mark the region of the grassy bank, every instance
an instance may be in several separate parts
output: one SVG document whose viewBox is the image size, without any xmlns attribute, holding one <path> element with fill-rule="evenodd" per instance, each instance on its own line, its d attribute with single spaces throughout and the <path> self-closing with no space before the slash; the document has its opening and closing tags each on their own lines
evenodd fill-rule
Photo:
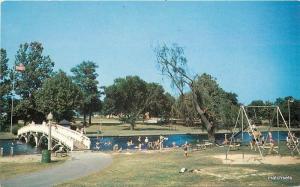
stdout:
<svg viewBox="0 0 300 187">
<path fill-rule="evenodd" d="M 67 159 L 67 157 L 57 158 L 58 157 L 53 157 L 51 163 L 41 163 L 41 155 L 17 155 L 19 156 L 9 157 L 0 157 L 0 180 L 11 178 L 17 176 L 15 175 L 25 174 L 38 171 L 41 170 L 61 164 Z"/>
<path fill-rule="evenodd" d="M 189 127 L 177 124 L 158 125 L 156 124 L 136 124 L 135 129 L 136 130 L 131 130 L 129 124 L 122 124 L 113 122 L 111 123 L 107 120 L 106 119 L 106 123 L 92 124 L 94 125 L 89 126 L 86 130 L 88 136 L 95 136 L 99 135 L 97 131 L 101 131 L 101 136 L 131 136 L 144 135 L 142 136 L 149 135 L 157 135 L 164 134 L 162 135 L 177 134 L 207 134 L 207 131 L 205 130 L 200 126 L 193 127 Z M 287 129 L 283 127 L 278 127 L 280 128 L 274 127 L 275 128 L 271 127 L 270 131 L 287 131 Z M 270 127 L 263 126 L 258 128 L 260 129 L 258 130 L 264 131 L 268 131 Z M 215 133 L 229 133 L 229 131 L 227 130 L 219 130 Z M 294 131 L 299 131 L 300 129 L 291 129 Z"/>
<path fill-rule="evenodd" d="M 163 152 L 124 154 L 118 154 L 114 155 L 112 165 L 103 171 L 72 181 L 59 185 L 60 186 L 125 186 L 207 186 L 256 186 L 283 186 L 300 185 L 300 180 L 299 176 L 300 170 L 300 164 L 286 165 L 274 165 L 266 164 L 254 165 L 256 164 L 231 165 L 223 164 L 221 159 L 214 158 L 212 155 L 224 155 L 224 149 L 216 148 L 204 151 L 192 152 L 188 158 L 184 158 L 182 150 L 169 151 Z M 270 176 L 291 176 L 293 180 L 269 180 Z M 197 169 L 202 171 L 199 173 L 188 172 L 182 173 L 178 173 L 182 167 L 190 169 Z"/>
<path fill-rule="evenodd" d="M 13 139 L 17 138 L 17 136 L 9 132 L 0 132 L 0 139 Z"/>
</svg>

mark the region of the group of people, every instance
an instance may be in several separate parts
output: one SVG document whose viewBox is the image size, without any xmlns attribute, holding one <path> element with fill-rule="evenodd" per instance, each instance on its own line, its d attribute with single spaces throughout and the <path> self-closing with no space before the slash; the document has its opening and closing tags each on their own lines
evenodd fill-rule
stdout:
<svg viewBox="0 0 300 187">
<path fill-rule="evenodd" d="M 251 151 L 253 148 L 256 152 L 256 148 L 259 146 L 261 146 L 265 149 L 266 148 L 270 149 L 269 150 L 268 154 L 275 152 L 277 153 L 277 150 L 276 152 L 275 147 L 276 141 L 274 140 L 271 132 L 268 132 L 267 140 L 265 138 L 259 130 L 256 129 L 258 128 L 253 128 L 252 134 L 252 139 L 250 143 Z M 266 146 L 267 141 L 268 143 Z"/>
<path fill-rule="evenodd" d="M 150 150 L 162 150 L 164 146 L 163 144 L 165 140 L 169 139 L 161 135 L 160 136 L 156 141 L 149 141 L 148 137 L 145 137 L 145 138 L 143 141 L 141 136 L 139 136 L 137 142 L 137 146 L 135 146 L 132 139 L 129 139 L 127 143 L 127 149 L 138 148 L 140 151 L 143 147 Z"/>
<path fill-rule="evenodd" d="M 101 148 L 106 147 L 111 147 L 112 146 L 112 142 L 110 141 L 106 141 L 108 142 L 101 141 L 99 137 L 97 137 L 97 140 L 95 148 L 98 150 L 102 149 L 100 148 L 103 147 Z"/>
</svg>

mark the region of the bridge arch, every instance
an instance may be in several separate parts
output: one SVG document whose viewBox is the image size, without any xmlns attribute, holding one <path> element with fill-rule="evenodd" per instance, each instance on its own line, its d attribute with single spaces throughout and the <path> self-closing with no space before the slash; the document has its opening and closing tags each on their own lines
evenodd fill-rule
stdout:
<svg viewBox="0 0 300 187">
<path fill-rule="evenodd" d="M 45 139 L 48 140 L 48 139 L 47 135 L 43 134 L 39 139 L 38 144 L 38 146 L 42 146 L 41 145 L 44 139 L 45 141 Z"/>
<path fill-rule="evenodd" d="M 26 144 L 28 140 L 28 139 L 26 135 L 20 135 L 19 138 L 20 141 L 24 140 Z"/>
</svg>

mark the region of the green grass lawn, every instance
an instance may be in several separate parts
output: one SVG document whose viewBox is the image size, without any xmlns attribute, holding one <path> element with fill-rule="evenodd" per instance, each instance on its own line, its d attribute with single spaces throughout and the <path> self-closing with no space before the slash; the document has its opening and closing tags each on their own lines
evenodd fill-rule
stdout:
<svg viewBox="0 0 300 187">
<path fill-rule="evenodd" d="M 9 132 L 0 132 L 0 139 L 13 139 L 17 138 L 17 136 Z"/>
<path fill-rule="evenodd" d="M 86 131 L 89 136 L 96 136 L 98 130 L 101 130 L 101 135 L 106 136 L 120 136 L 141 135 L 150 135 L 171 134 L 180 134 L 185 133 L 202 134 L 207 132 L 203 131 L 200 127 L 187 127 L 180 125 L 167 125 L 145 124 L 137 124 L 135 128 L 135 130 L 131 130 L 129 124 L 121 124 L 103 123 L 105 124 L 97 125 L 92 125 L 87 128 Z"/>
<path fill-rule="evenodd" d="M 270 165 L 266 164 L 254 165 L 228 165 L 222 164 L 222 160 L 211 157 L 211 155 L 221 154 L 225 156 L 225 148 L 214 148 L 203 151 L 192 152 L 188 158 L 184 158 L 182 149 L 165 152 L 146 153 L 122 154 L 117 154 L 113 156 L 113 163 L 105 170 L 82 178 L 59 185 L 60 186 L 133 186 L 207 186 L 283 186 L 300 185 L 300 180 L 299 176 L 300 170 L 300 164 L 288 165 Z M 184 167 L 190 169 L 200 169 L 204 172 L 198 173 L 187 172 L 182 174 L 178 171 Z M 272 176 L 291 176 L 294 180 L 268 180 Z"/>
</svg>

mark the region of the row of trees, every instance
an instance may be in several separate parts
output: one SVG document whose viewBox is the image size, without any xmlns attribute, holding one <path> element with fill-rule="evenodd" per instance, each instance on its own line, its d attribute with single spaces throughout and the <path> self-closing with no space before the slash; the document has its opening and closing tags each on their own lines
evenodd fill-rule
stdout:
<svg viewBox="0 0 300 187">
<path fill-rule="evenodd" d="M 283 115 L 284 119 L 288 120 L 289 118 L 289 114 L 290 112 L 291 125 L 294 126 L 300 126 L 300 100 L 298 100 L 290 96 L 289 97 L 281 98 L 277 98 L 275 102 L 258 100 L 253 101 L 248 105 L 251 106 L 279 106 L 280 109 Z M 263 120 L 268 120 L 268 123 L 272 123 L 273 120 L 273 123 L 276 119 L 276 110 L 275 112 L 273 108 L 248 108 L 247 113 L 251 119 L 258 122 L 258 123 L 262 121 Z M 290 109 L 287 108 L 290 107 Z"/>
<path fill-rule="evenodd" d="M 175 91 L 179 93 L 179 97 L 175 98 L 165 91 L 163 87 L 156 83 L 148 83 L 137 76 L 128 76 L 124 78 L 117 78 L 112 85 L 105 87 L 100 87 L 97 80 L 98 76 L 96 72 L 98 66 L 93 61 L 85 61 L 71 69 L 71 77 L 61 70 L 56 72 L 53 70 L 54 64 L 50 57 L 44 54 L 42 44 L 37 42 L 28 43 L 22 44 L 16 54 L 14 64 L 16 65 L 23 64 L 26 70 L 22 72 L 15 72 L 7 67 L 9 61 L 5 50 L 1 48 L 1 69 L 0 73 L 1 77 L 0 91 L 1 97 L 0 119 L 1 127 L 9 123 L 10 110 L 12 101 L 12 80 L 15 80 L 15 101 L 14 119 L 22 119 L 25 123 L 32 120 L 37 122 L 41 122 L 49 112 L 53 112 L 54 118 L 58 121 L 62 119 L 71 120 L 76 112 L 83 115 L 84 123 L 88 120 L 90 124 L 93 112 L 100 112 L 105 115 L 110 114 L 119 115 L 124 122 L 131 124 L 133 130 L 136 122 L 144 113 L 149 112 L 151 116 L 160 117 L 166 119 L 171 117 L 185 119 L 187 125 L 194 125 L 194 121 L 200 121 L 203 127 L 207 130 L 210 140 L 214 141 L 214 133 L 216 129 L 221 128 L 230 129 L 234 124 L 240 104 L 235 93 L 227 92 L 220 87 L 214 77 L 205 73 L 201 75 L 195 74 L 189 74 L 187 63 L 183 48 L 176 45 L 168 46 L 164 45 L 156 48 L 155 52 L 159 69 L 163 75 L 169 78 Z M 254 101 L 249 105 L 279 105 L 285 117 L 288 115 L 287 108 L 287 99 L 293 99 L 289 97 L 282 99 L 277 99 L 274 103 L 259 101 Z M 267 109 L 258 109 L 255 111 L 248 111 L 251 118 L 259 116 L 262 119 L 270 119 L 270 111 Z M 299 101 L 294 99 L 294 101 L 291 105 L 291 117 L 292 121 L 299 122 Z M 101 95 L 105 95 L 104 100 L 100 101 Z"/>
<path fill-rule="evenodd" d="M 56 72 L 53 69 L 54 63 L 49 56 L 44 55 L 42 44 L 37 42 L 28 43 L 22 44 L 17 52 L 14 63 L 16 65 L 10 69 L 8 65 L 9 60 L 5 50 L 1 48 L 1 130 L 8 126 L 10 119 L 13 94 L 14 96 L 14 107 L 13 116 L 14 122 L 19 119 L 24 120 L 24 123 L 32 121 L 39 122 L 43 121 L 48 113 L 52 112 L 56 121 L 64 119 L 71 120 L 76 113 L 82 114 L 84 123 L 88 120 L 90 125 L 93 112 L 101 112 L 104 114 L 113 114 L 117 115 L 121 114 L 126 122 L 131 124 L 133 130 L 135 122 L 144 112 L 149 112 L 151 116 L 156 116 L 169 118 L 171 109 L 175 100 L 170 94 L 165 92 L 164 88 L 160 85 L 155 83 L 148 83 L 136 76 L 131 76 L 116 79 L 113 85 L 106 87 L 99 87 L 98 76 L 96 70 L 98 67 L 94 62 L 86 61 L 71 69 L 72 76 L 68 76 L 64 71 L 60 70 Z M 24 65 L 25 71 L 18 72 L 13 69 L 20 64 Z M 103 103 L 100 99 L 101 95 L 106 95 Z M 15 93 L 12 93 L 12 86 L 14 82 L 14 87 Z"/>
</svg>

